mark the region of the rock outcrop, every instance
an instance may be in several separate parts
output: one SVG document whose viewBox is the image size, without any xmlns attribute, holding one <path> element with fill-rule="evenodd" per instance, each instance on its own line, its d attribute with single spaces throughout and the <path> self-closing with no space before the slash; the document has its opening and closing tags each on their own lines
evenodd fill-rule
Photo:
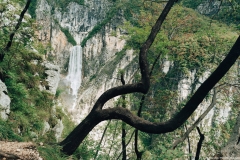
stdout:
<svg viewBox="0 0 240 160">
<path fill-rule="evenodd" d="M 64 129 L 64 127 L 61 119 L 58 119 L 57 122 L 58 123 L 54 126 L 53 130 L 55 133 L 56 141 L 59 142 L 61 138 L 63 129 Z"/>
<path fill-rule="evenodd" d="M 0 118 L 4 119 L 2 120 L 7 120 L 8 116 L 8 115 L 10 112 L 10 105 L 11 101 L 9 95 L 8 97 L 8 93 L 6 85 L 0 80 Z"/>
<path fill-rule="evenodd" d="M 51 8 L 53 8 L 49 5 L 48 4 L 46 0 L 39 0 L 37 4 L 36 15 L 37 23 L 38 27 L 41 27 L 41 30 L 37 32 L 36 31 L 37 39 L 40 41 L 46 43 L 48 43 L 51 37 Z"/>
<path fill-rule="evenodd" d="M 78 97 L 74 108 L 71 107 L 73 99 L 68 95 L 68 88 L 65 82 L 65 75 L 61 75 L 60 86 L 61 87 L 66 90 L 61 97 L 62 101 L 61 103 L 70 114 L 73 120 L 78 123 L 85 117 L 92 108 L 97 98 L 106 90 L 115 86 L 121 85 L 119 78 L 119 70 L 124 70 L 124 77 L 127 83 L 131 82 L 132 78 L 138 67 L 136 60 L 136 56 L 133 50 L 127 50 L 122 53 L 118 53 L 123 50 L 126 41 L 120 37 L 126 34 L 119 26 L 124 19 L 120 16 L 116 15 L 111 22 L 101 28 L 101 32 L 95 34 L 92 38 L 87 41 L 86 46 L 82 48 L 83 54 L 83 60 L 82 83 L 78 93 Z M 56 8 L 51 12 L 50 6 L 46 0 L 40 0 L 39 6 L 37 12 L 37 21 L 43 25 L 46 24 L 45 30 L 39 30 L 39 35 L 50 34 L 50 38 L 38 38 L 42 40 L 48 40 L 51 44 L 53 50 L 47 54 L 54 57 L 54 63 L 60 66 L 61 71 L 65 69 L 64 65 L 68 63 L 68 59 L 72 45 L 67 40 L 66 35 L 61 31 L 60 27 L 68 29 L 71 34 L 74 38 L 78 45 L 80 45 L 82 41 L 98 23 L 105 19 L 104 18 L 111 5 L 108 0 L 96 1 L 85 1 L 86 5 L 80 5 L 74 2 L 69 3 L 66 10 L 63 12 L 58 8 Z M 178 100 L 178 104 L 185 100 L 186 100 L 188 96 L 196 90 L 197 86 L 193 89 L 192 87 L 195 82 L 195 74 L 193 70 L 188 77 L 186 75 L 179 79 L 176 89 L 179 95 Z M 225 122 L 222 117 L 226 118 L 230 110 L 227 104 L 225 108 L 218 105 L 210 112 L 202 122 L 202 127 L 209 126 L 205 128 L 211 127 L 213 121 Z M 210 2 L 203 3 L 198 9 L 200 13 L 209 15 L 215 13 L 219 7 L 219 3 L 216 1 L 211 1 L 211 6 L 208 6 Z M 190 119 L 194 122 L 204 111 L 208 106 L 211 100 L 208 100 L 203 102 L 199 108 Z M 172 62 L 167 60 L 165 61 L 163 71 L 166 75 L 173 66 Z M 206 72 L 199 80 L 199 85 L 207 78 L 210 73 L 206 71 Z M 108 102 L 104 107 L 113 107 L 115 99 Z M 197 143 L 198 133 L 191 137 L 193 141 L 193 145 Z M 40 8 L 46 8 L 47 17 L 54 17 L 44 19 L 43 9 Z"/>
<path fill-rule="evenodd" d="M 38 152 L 35 144 L 31 142 L 10 142 L 0 141 L 0 159 L 5 160 L 21 159 L 28 160 L 42 160 L 44 159 L 40 157 L 39 152 Z"/>
<path fill-rule="evenodd" d="M 201 14 L 206 15 L 211 15 L 215 14 L 220 10 L 221 4 L 223 2 L 216 0 L 208 0 L 204 2 L 197 7 L 197 11 Z"/>
<path fill-rule="evenodd" d="M 58 65 L 55 65 L 48 62 L 45 62 L 42 64 L 45 68 L 45 73 L 47 77 L 46 78 L 47 85 L 45 86 L 40 86 L 41 89 L 44 89 L 50 93 L 54 95 L 56 94 L 57 89 L 60 78 L 60 69 Z"/>
<path fill-rule="evenodd" d="M 79 93 L 76 106 L 73 111 L 71 106 L 73 102 L 72 97 L 68 93 L 68 86 L 66 86 L 65 75 L 62 75 L 60 82 L 60 87 L 65 89 L 67 91 L 62 94 L 62 103 L 66 110 L 71 113 L 74 121 L 79 122 L 90 110 L 93 104 L 100 94 L 110 88 L 121 84 L 121 82 L 117 79 L 119 70 L 124 68 L 125 72 L 125 79 L 129 82 L 133 73 L 137 67 L 135 67 L 135 63 L 132 61 L 135 57 L 132 50 L 128 50 L 120 55 L 115 54 L 121 51 L 125 45 L 125 41 L 121 37 L 124 33 L 118 26 L 123 22 L 123 18 L 117 13 L 107 25 L 103 26 L 100 32 L 95 34 L 92 38 L 88 40 L 86 45 L 83 49 L 83 59 L 82 84 Z M 79 46 L 82 41 L 94 27 L 104 20 L 108 12 L 112 5 L 108 0 L 98 1 L 85 1 L 85 5 L 80 5 L 74 2 L 69 3 L 64 11 L 56 7 L 51 7 L 55 4 L 50 4 L 45 0 L 40 0 L 38 3 L 39 5 L 36 11 L 38 25 L 39 23 L 44 28 L 38 31 L 39 38 L 38 39 L 42 41 L 47 41 L 51 43 L 52 50 L 47 55 L 53 57 L 53 63 L 60 66 L 61 71 L 65 72 L 64 68 L 67 68 L 68 59 L 70 55 L 70 50 L 72 46 L 67 40 L 66 35 L 62 32 L 60 28 L 64 28 L 68 30 L 74 38 Z M 43 35 L 50 35 L 50 38 L 44 38 Z M 105 106 L 113 106 L 113 102 Z M 48 70 L 47 74 L 51 74 Z"/>
<path fill-rule="evenodd" d="M 236 159 L 240 157 L 240 112 L 239 112 L 234 128 L 228 141 L 226 146 L 223 149 L 222 147 L 221 154 L 223 155 L 221 155 L 224 159 L 224 157 L 227 158 L 235 159 L 236 157 Z"/>
</svg>

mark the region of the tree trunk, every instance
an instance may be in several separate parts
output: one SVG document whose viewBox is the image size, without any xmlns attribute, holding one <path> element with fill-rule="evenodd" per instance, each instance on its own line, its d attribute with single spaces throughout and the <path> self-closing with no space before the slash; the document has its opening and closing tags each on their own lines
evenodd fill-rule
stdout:
<svg viewBox="0 0 240 160">
<path fill-rule="evenodd" d="M 99 115 L 97 112 L 92 112 L 74 129 L 67 137 L 67 138 L 63 140 L 60 144 L 63 148 L 62 147 L 62 152 L 68 155 L 72 155 L 85 138 L 93 128 L 103 120 Z"/>
<path fill-rule="evenodd" d="M 150 122 L 133 114 L 127 109 L 122 107 L 118 107 L 106 109 L 102 109 L 97 107 L 91 111 L 87 117 L 74 129 L 65 140 L 59 144 L 63 147 L 62 151 L 70 156 L 74 152 L 91 130 L 99 123 L 104 120 L 117 119 L 122 120 L 133 127 L 140 130 L 144 132 L 157 134 L 171 132 L 180 127 L 191 115 L 197 108 L 198 106 L 203 100 L 208 93 L 216 84 L 227 72 L 238 58 L 240 54 L 240 38 L 239 36 L 236 42 L 227 56 L 217 68 L 210 76 L 198 89 L 191 98 L 181 110 L 180 112 L 176 114 L 173 118 L 165 122 L 156 123 Z M 107 94 L 99 98 L 105 100 L 113 96 L 108 94 L 109 93 L 107 90 Z M 94 104 L 97 105 L 103 106 L 103 104 Z M 122 86 L 123 88 L 127 85 L 123 85 L 125 86 Z"/>
<path fill-rule="evenodd" d="M 1 54 L 0 52 L 0 62 L 2 62 L 4 58 L 5 54 L 5 52 L 9 50 L 12 44 L 12 42 L 16 32 L 19 28 L 21 24 L 24 17 L 24 15 L 28 9 L 30 5 L 31 1 L 32 0 L 27 0 L 27 2 L 24 8 L 21 13 L 17 23 L 13 32 L 10 34 L 8 43 L 7 44 L 2 52 Z"/>
<path fill-rule="evenodd" d="M 202 134 L 199 128 L 200 127 L 197 127 L 197 131 L 198 131 L 200 137 L 199 141 L 197 145 L 197 149 L 196 153 L 195 160 L 199 160 L 201 150 L 203 141 L 204 141 L 204 134 Z"/>
<path fill-rule="evenodd" d="M 126 126 L 125 122 L 122 122 L 122 160 L 126 160 L 127 155 L 126 154 L 126 132 L 125 128 Z"/>
<path fill-rule="evenodd" d="M 226 57 L 213 73 L 210 76 L 198 89 L 191 98 L 181 110 L 180 112 L 176 114 L 173 118 L 165 122 L 155 123 L 147 121 L 132 113 L 127 109 L 122 107 L 118 107 L 106 109 L 103 109 L 104 104 L 109 100 L 115 97 L 120 95 L 139 92 L 145 94 L 148 92 L 150 85 L 150 78 L 147 57 L 147 53 L 152 44 L 164 21 L 170 10 L 176 1 L 177 0 L 169 0 L 161 14 L 154 25 L 148 38 L 145 42 L 140 49 L 139 56 L 139 63 L 141 74 L 141 82 L 133 84 L 128 84 L 112 88 L 103 93 L 98 99 L 94 105 L 93 108 L 89 114 L 60 144 L 63 148 L 62 151 L 70 156 L 74 152 L 91 130 L 99 123 L 104 120 L 116 119 L 121 120 L 135 128 L 140 130 L 144 132 L 151 133 L 159 134 L 164 133 L 171 132 L 180 127 L 192 114 L 197 108 L 199 104 L 203 101 L 205 97 L 208 93 L 216 84 L 227 72 L 236 61 L 240 54 L 240 37 L 239 37 L 229 53 Z"/>
</svg>

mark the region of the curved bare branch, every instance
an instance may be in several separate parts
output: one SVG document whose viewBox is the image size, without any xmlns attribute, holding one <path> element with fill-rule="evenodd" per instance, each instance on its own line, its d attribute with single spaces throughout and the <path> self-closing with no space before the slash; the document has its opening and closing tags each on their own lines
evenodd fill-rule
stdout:
<svg viewBox="0 0 240 160">
<path fill-rule="evenodd" d="M 199 127 L 197 127 L 197 130 L 200 137 L 199 141 L 197 145 L 197 150 L 195 158 L 195 160 L 199 160 L 200 152 L 202 147 L 202 143 L 203 143 L 205 137 L 204 134 L 202 134 Z"/>
<path fill-rule="evenodd" d="M 191 115 L 195 111 L 198 106 L 203 100 L 208 93 L 215 85 L 226 73 L 231 67 L 240 55 L 240 37 L 239 37 L 227 56 L 223 61 L 204 83 L 201 85 L 192 97 L 187 103 L 184 108 L 171 119 L 165 122 L 159 123 L 153 123 L 143 119 L 133 114 L 128 110 L 120 107 L 107 109 L 102 110 L 103 105 L 110 99 L 116 96 L 129 93 L 138 92 L 147 93 L 150 85 L 150 79 L 147 58 L 147 53 L 157 34 L 161 27 L 162 23 L 176 0 L 169 0 L 162 13 L 158 19 L 151 32 L 147 40 L 140 49 L 139 62 L 142 78 L 141 82 L 136 84 L 126 85 L 121 86 L 113 88 L 107 91 L 101 95 L 94 106 L 92 110 L 89 114 L 60 144 L 63 148 L 62 151 L 70 156 L 74 152 L 83 140 L 88 134 L 96 125 L 102 121 L 110 119 L 120 119 L 132 126 L 144 132 L 153 133 L 163 133 L 170 132 L 176 129 L 182 125 Z"/>
<path fill-rule="evenodd" d="M 226 57 L 220 64 L 217 68 L 209 77 L 198 89 L 187 103 L 184 108 L 172 118 L 169 120 L 165 122 L 157 123 L 153 123 L 143 119 L 133 114 L 128 110 L 127 109 L 118 107 L 102 110 L 100 114 L 101 116 L 104 120 L 113 119 L 120 119 L 132 126 L 144 132 L 157 134 L 169 132 L 173 131 L 182 125 L 191 115 L 196 109 L 198 106 L 203 100 L 208 93 L 216 84 L 227 72 L 238 58 L 240 54 L 240 36 L 239 36 L 229 53 Z"/>
<path fill-rule="evenodd" d="M 101 95 L 96 102 L 92 110 L 100 110 L 107 101 L 117 96 L 124 94 L 126 94 L 138 92 L 146 94 L 148 91 L 150 87 L 150 76 L 148 63 L 147 58 L 147 53 L 159 31 L 165 19 L 172 7 L 176 1 L 177 0 L 169 0 L 155 24 L 152 28 L 151 32 L 147 39 L 140 49 L 139 56 L 139 63 L 141 74 L 141 82 L 139 83 L 134 84 L 130 84 L 122 86 L 115 87 L 108 90 Z"/>
<path fill-rule="evenodd" d="M 24 15 L 28 9 L 30 5 L 31 1 L 32 0 L 28 0 L 24 8 L 21 13 L 17 23 L 13 32 L 10 34 L 8 43 L 7 44 L 5 48 L 4 47 L 4 51 L 0 54 L 0 62 L 2 62 L 4 58 L 5 52 L 6 51 L 8 51 L 12 45 L 12 42 L 16 32 L 19 28 L 21 24 L 24 17 Z"/>
<path fill-rule="evenodd" d="M 28 0 L 24 8 L 21 13 L 16 26 L 15 25 L 15 30 L 11 33 L 9 42 L 8 43 L 5 48 L 5 50 L 9 50 L 9 48 L 10 48 L 12 44 L 13 38 L 16 32 L 19 28 L 21 24 L 24 17 L 24 15 L 28 9 L 30 5 L 31 1 L 32 0 Z"/>
<path fill-rule="evenodd" d="M 188 129 L 181 138 L 177 139 L 173 144 L 172 149 L 175 149 L 177 146 L 179 144 L 185 140 L 189 135 L 194 128 L 197 127 L 197 126 L 204 118 L 215 105 L 216 103 L 216 95 L 217 93 L 215 88 L 214 91 L 214 92 L 211 103 L 201 116 L 195 121 L 193 125 L 189 128 Z"/>
</svg>

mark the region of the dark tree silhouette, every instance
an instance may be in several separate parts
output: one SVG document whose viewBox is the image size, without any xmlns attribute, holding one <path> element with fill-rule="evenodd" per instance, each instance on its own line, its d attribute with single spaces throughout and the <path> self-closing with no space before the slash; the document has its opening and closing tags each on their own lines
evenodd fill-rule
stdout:
<svg viewBox="0 0 240 160">
<path fill-rule="evenodd" d="M 201 151 L 202 145 L 204 138 L 204 134 L 202 134 L 199 127 L 197 127 L 197 130 L 200 137 L 197 147 L 196 155 L 195 156 L 195 160 L 199 160 L 200 153 Z"/>
<path fill-rule="evenodd" d="M 17 23 L 14 29 L 14 31 L 12 31 L 9 37 L 9 40 L 7 44 L 3 50 L 0 54 L 0 62 L 2 62 L 4 58 L 5 54 L 5 52 L 9 51 L 9 50 L 12 45 L 13 39 L 15 35 L 15 34 L 19 28 L 21 24 L 25 14 L 29 7 L 31 2 L 31 0 L 27 0 L 27 2 L 24 8 L 21 13 Z"/>
<path fill-rule="evenodd" d="M 239 56 L 240 52 L 240 39 L 239 37 L 226 57 L 219 65 L 217 68 L 209 77 L 198 89 L 193 95 L 183 108 L 173 117 L 169 120 L 165 122 L 156 123 L 150 122 L 132 113 L 128 109 L 121 107 L 116 107 L 107 109 L 103 109 L 104 104 L 109 100 L 117 96 L 136 92 L 145 94 L 148 92 L 150 85 L 150 76 L 148 62 L 147 57 L 147 53 L 154 40 L 162 25 L 162 24 L 176 0 L 169 0 L 166 5 L 164 9 L 160 15 L 152 29 L 150 34 L 148 38 L 145 42 L 140 49 L 139 56 L 139 63 L 141 74 L 141 82 L 132 84 L 127 84 L 112 88 L 103 93 L 98 99 L 94 105 L 91 111 L 83 121 L 58 145 L 62 146 L 62 150 L 65 154 L 70 155 L 75 151 L 89 133 L 96 125 L 105 120 L 117 119 L 121 120 L 135 128 L 141 131 L 149 133 L 159 134 L 164 133 L 171 132 L 180 127 L 191 115 L 197 108 L 198 106 L 203 100 L 208 93 L 215 85 L 227 72 L 235 62 Z"/>
</svg>

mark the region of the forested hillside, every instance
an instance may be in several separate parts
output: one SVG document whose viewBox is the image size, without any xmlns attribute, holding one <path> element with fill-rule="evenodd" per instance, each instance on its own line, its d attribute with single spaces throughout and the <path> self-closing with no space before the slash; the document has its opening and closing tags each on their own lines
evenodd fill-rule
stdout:
<svg viewBox="0 0 240 160">
<path fill-rule="evenodd" d="M 240 156 L 239 136 L 240 101 L 239 97 L 240 53 L 239 43 L 240 23 L 240 0 L 214 0 L 171 0 L 167 1 L 129 0 L 108 0 L 98 1 L 70 0 L 66 1 L 60 0 L 3 0 L 0 5 L 0 141 L 34 142 L 43 159 L 97 159 L 101 160 L 110 159 L 142 159 L 146 160 L 165 159 L 199 159 L 226 157 L 235 158 Z M 6 157 L 14 153 L 5 152 L 0 144 L 0 157 Z"/>
</svg>

